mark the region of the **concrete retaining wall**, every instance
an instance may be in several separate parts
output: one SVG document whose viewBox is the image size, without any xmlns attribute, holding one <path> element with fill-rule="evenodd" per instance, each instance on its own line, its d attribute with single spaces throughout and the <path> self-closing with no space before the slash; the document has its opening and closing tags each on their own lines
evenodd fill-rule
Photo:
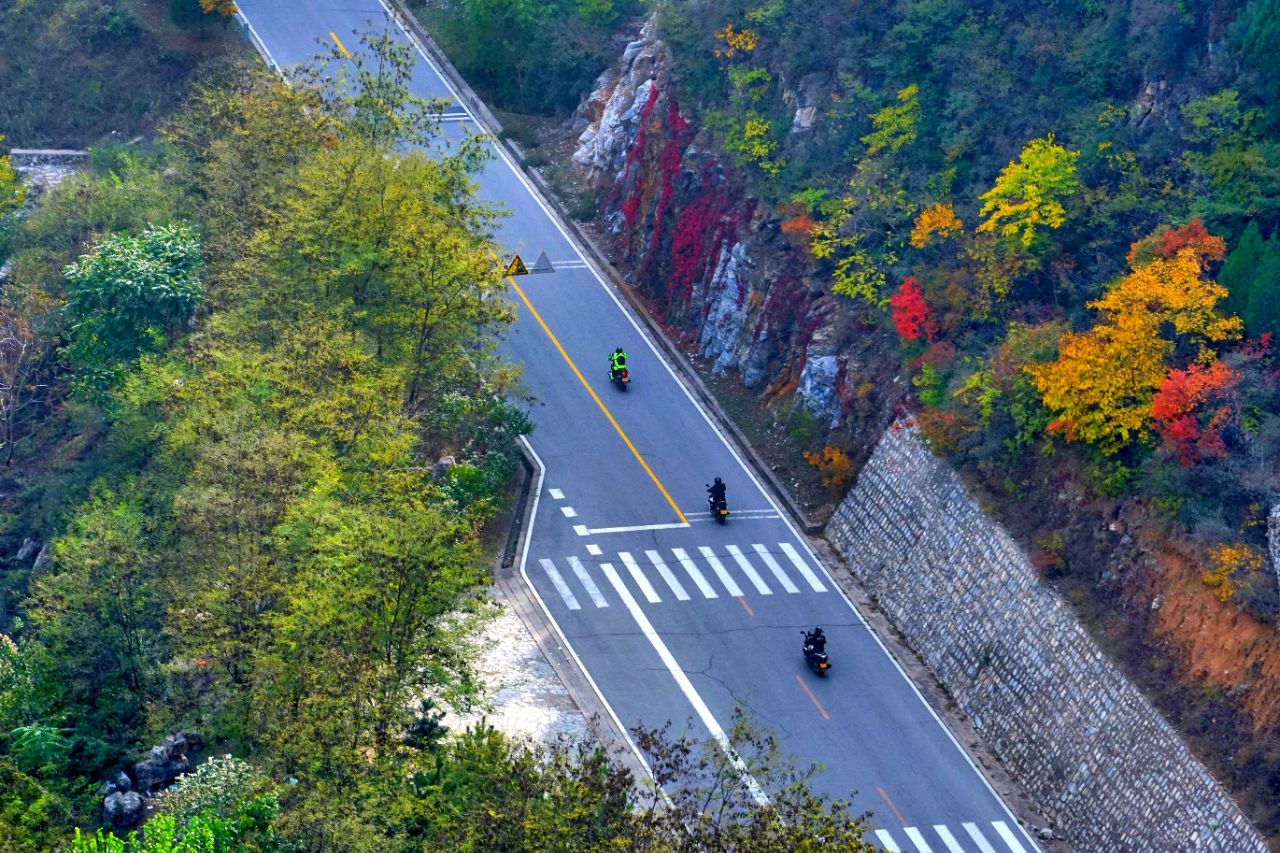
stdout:
<svg viewBox="0 0 1280 853">
<path fill-rule="evenodd" d="M 1043 815 L 1052 819 L 1076 850 L 1087 851 L 1266 851 L 1266 846 L 1228 795 L 1192 755 L 1174 731 L 1087 635 L 1067 605 L 1042 583 L 1017 545 L 966 493 L 957 475 L 904 428 L 888 430 L 826 530 L 828 538 L 845 556 L 857 576 L 951 694 Z"/>
</svg>

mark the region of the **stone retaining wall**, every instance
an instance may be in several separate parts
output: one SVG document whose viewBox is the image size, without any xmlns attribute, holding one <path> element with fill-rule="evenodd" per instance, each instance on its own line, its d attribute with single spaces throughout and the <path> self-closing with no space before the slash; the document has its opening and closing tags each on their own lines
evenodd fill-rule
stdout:
<svg viewBox="0 0 1280 853">
<path fill-rule="evenodd" d="M 80 150 L 39 149 L 13 149 L 9 153 L 10 164 L 14 169 L 33 190 L 33 197 L 56 185 L 68 176 L 83 168 L 88 162 L 89 152 Z"/>
<path fill-rule="evenodd" d="M 1268 849 L 1243 814 L 1158 713 L 1091 640 L 1070 609 L 1038 577 L 1017 545 L 966 493 L 957 475 L 920 443 L 911 429 L 889 429 L 826 530 L 828 538 L 844 555 L 856 575 L 921 656 L 1034 803 L 1079 851 L 1260 851 Z"/>
</svg>

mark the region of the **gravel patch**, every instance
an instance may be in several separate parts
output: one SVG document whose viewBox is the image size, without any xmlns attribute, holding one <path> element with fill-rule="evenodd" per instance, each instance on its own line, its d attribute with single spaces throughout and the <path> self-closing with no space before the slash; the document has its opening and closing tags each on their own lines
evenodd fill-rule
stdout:
<svg viewBox="0 0 1280 853">
<path fill-rule="evenodd" d="M 464 713 L 446 711 L 443 723 L 456 732 L 482 720 L 505 734 L 542 743 L 550 743 L 562 738 L 584 739 L 588 736 L 585 719 L 524 625 L 498 589 L 494 588 L 491 593 L 499 614 L 486 623 L 472 639 L 474 672 L 484 686 L 482 696 L 471 711 Z"/>
</svg>

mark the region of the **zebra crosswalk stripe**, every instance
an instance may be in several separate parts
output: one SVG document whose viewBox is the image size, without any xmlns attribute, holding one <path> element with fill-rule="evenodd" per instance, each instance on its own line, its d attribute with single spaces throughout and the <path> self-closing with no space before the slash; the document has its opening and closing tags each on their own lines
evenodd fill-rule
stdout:
<svg viewBox="0 0 1280 853">
<path fill-rule="evenodd" d="M 540 563 L 557 591 L 565 602 L 566 606 L 571 610 L 580 610 L 580 605 L 569 587 L 550 559 L 541 559 Z"/>
<path fill-rule="evenodd" d="M 901 853 L 901 849 L 888 831 L 877 829 L 875 833 L 883 847 L 892 853 Z"/>
<path fill-rule="evenodd" d="M 684 549 L 673 548 L 672 553 L 681 564 L 691 579 L 695 583 L 706 598 L 711 599 L 718 598 L 718 594 L 692 560 Z"/>
<path fill-rule="evenodd" d="M 598 587 L 594 582 L 578 557 L 570 555 L 568 562 L 572 570 L 585 589 L 597 608 L 605 608 L 609 606 L 607 601 Z"/>
<path fill-rule="evenodd" d="M 950 853 L 964 853 L 963 849 L 948 828 L 944 825 L 934 825 L 933 828 L 942 840 Z"/>
<path fill-rule="evenodd" d="M 660 603 L 661 599 L 647 578 L 643 573 L 633 556 L 628 552 L 619 552 L 619 556 L 648 602 L 652 604 Z M 601 564 L 605 566 L 609 564 Z"/>
<path fill-rule="evenodd" d="M 811 569 L 808 564 L 791 544 L 786 542 L 780 544 L 781 549 L 815 592 L 826 592 L 827 588 Z"/>
<path fill-rule="evenodd" d="M 646 550 L 646 555 L 675 595 L 678 600 L 685 601 L 689 600 L 689 595 L 679 580 L 667 565 L 658 551 L 654 550 Z"/>
<path fill-rule="evenodd" d="M 756 571 L 737 546 L 733 545 L 725 545 L 726 549 L 759 592 L 763 595 L 773 594 L 771 590 Z"/>
<path fill-rule="evenodd" d="M 754 549 L 787 592 L 792 594 L 799 593 L 799 590 L 765 546 L 761 544 L 753 544 Z"/>
<path fill-rule="evenodd" d="M 982 853 L 997 853 L 986 839 L 979 828 L 973 823 L 963 823 L 962 825 Z"/>
<path fill-rule="evenodd" d="M 921 832 L 916 827 L 905 827 L 904 832 L 909 837 L 919 853 L 933 853 L 932 849 L 928 844 Z"/>
<path fill-rule="evenodd" d="M 993 821 L 992 825 L 1013 853 L 1026 853 L 1026 850 L 1006 824 L 1002 821 Z"/>
<path fill-rule="evenodd" d="M 724 585 L 724 590 L 737 599 L 742 597 L 742 589 L 733 578 L 724 565 L 710 548 L 703 546 L 698 549 L 703 555 L 704 559 Z M 692 563 L 684 548 L 672 548 L 671 552 L 689 567 Z"/>
</svg>

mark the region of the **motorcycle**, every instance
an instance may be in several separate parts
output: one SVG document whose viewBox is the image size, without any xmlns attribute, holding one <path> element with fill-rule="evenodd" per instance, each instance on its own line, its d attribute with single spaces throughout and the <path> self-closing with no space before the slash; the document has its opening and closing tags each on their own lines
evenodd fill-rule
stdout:
<svg viewBox="0 0 1280 853">
<path fill-rule="evenodd" d="M 803 646 L 803 654 L 806 661 L 812 671 L 817 675 L 825 677 L 830 666 L 827 653 L 824 651 L 816 651 L 809 641 L 809 635 L 805 632 L 800 632 L 806 637 Z"/>
<path fill-rule="evenodd" d="M 721 524 L 725 523 L 729 517 L 730 513 L 727 507 L 727 501 L 724 499 L 717 500 L 714 496 L 708 496 L 708 504 L 712 517 Z"/>
<path fill-rule="evenodd" d="M 618 387 L 623 392 L 627 391 L 630 380 L 628 369 L 624 367 L 616 371 L 610 368 L 610 381 Z"/>
</svg>

